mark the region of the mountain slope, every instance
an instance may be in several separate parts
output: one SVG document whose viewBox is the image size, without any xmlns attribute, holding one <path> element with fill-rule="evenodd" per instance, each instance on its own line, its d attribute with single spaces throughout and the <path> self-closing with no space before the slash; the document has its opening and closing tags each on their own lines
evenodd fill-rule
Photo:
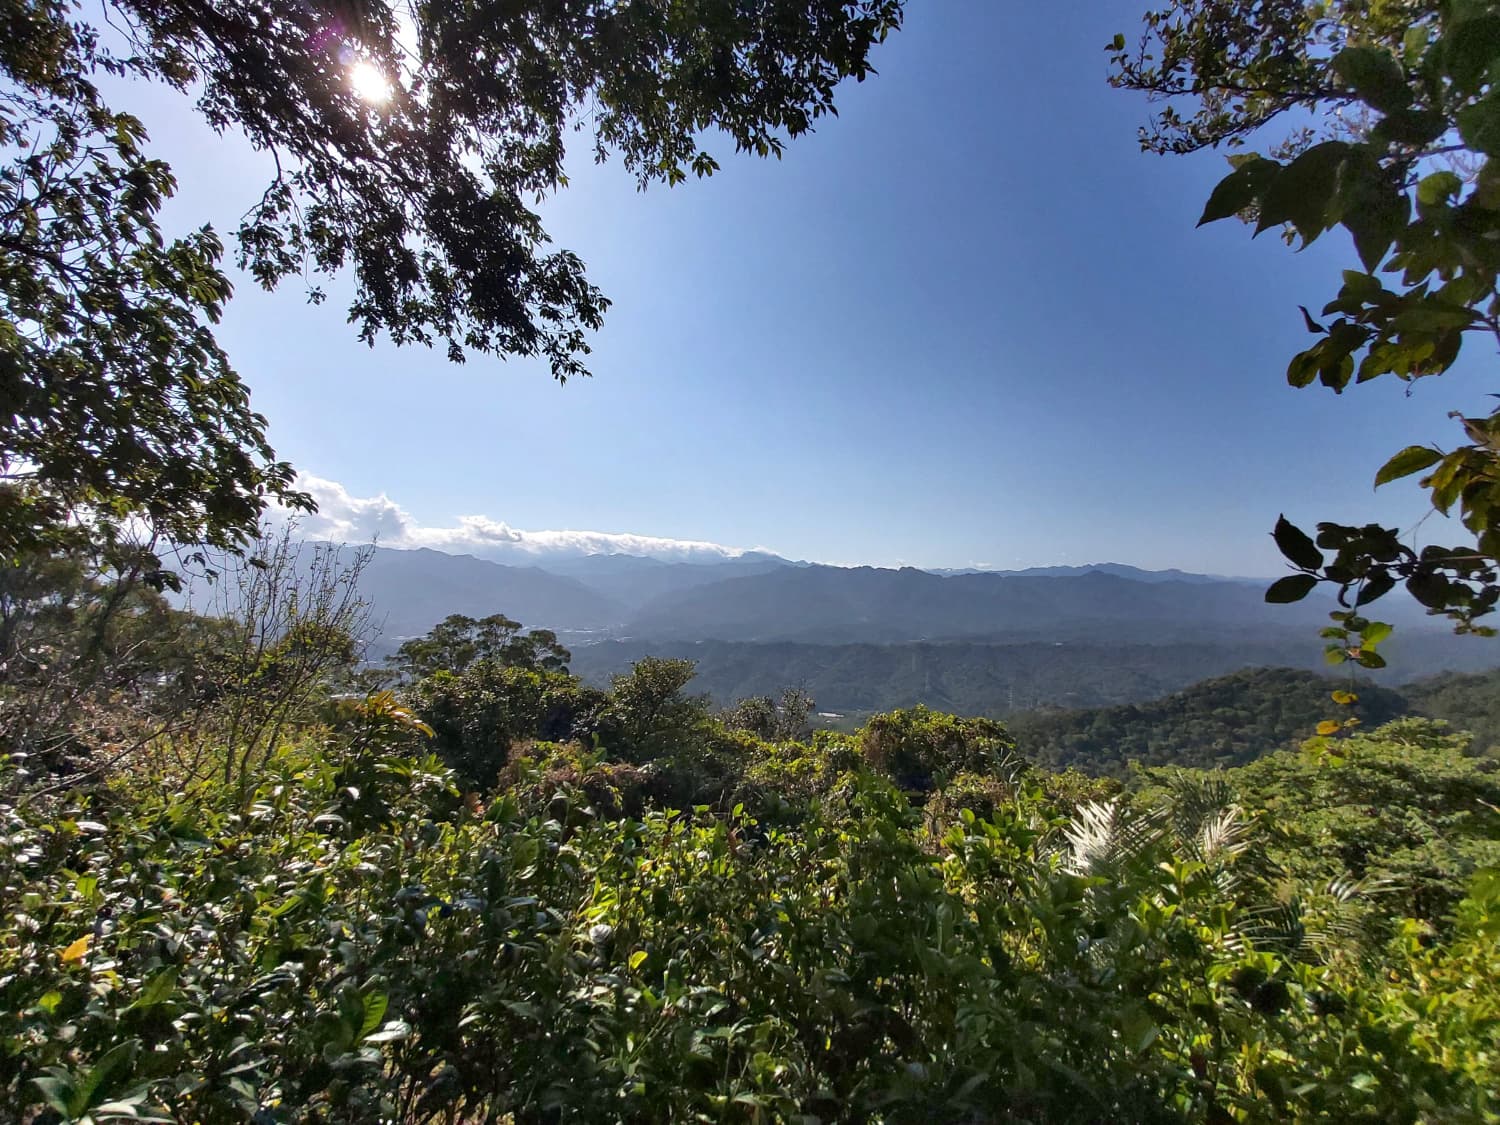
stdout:
<svg viewBox="0 0 1500 1125">
<path fill-rule="evenodd" d="M 574 559 L 550 559 L 541 564 L 541 569 L 573 579 L 633 613 L 655 599 L 734 578 L 758 575 L 782 568 L 801 566 L 772 555 L 752 552 L 735 559 L 697 562 L 672 562 L 632 555 L 592 555 Z"/>
<path fill-rule="evenodd" d="M 1314 600 L 1292 607 L 1267 607 L 1260 586 L 1237 582 L 1145 582 L 1100 572 L 1054 577 L 966 574 L 942 576 L 910 568 L 899 570 L 814 566 L 782 569 L 671 593 L 649 603 L 627 623 L 629 635 L 654 638 L 889 643 L 923 640 L 988 639 L 1009 641 L 1115 639 L 1148 643 L 1207 638 L 1228 629 L 1297 627 L 1322 622 L 1327 606 Z"/>
<path fill-rule="evenodd" d="M 958 714 L 1000 717 L 1039 707 L 1098 707 L 1153 699 L 1211 677 L 1250 667 L 1287 666 L 1326 671 L 1320 640 L 1304 631 L 1292 630 L 1245 639 L 1158 644 L 1042 643 L 1016 644 L 962 643 L 857 644 L 759 643 L 709 641 L 614 641 L 573 646 L 573 670 L 601 687 L 644 655 L 692 659 L 698 666 L 691 690 L 706 693 L 722 706 L 753 695 L 776 695 L 789 685 L 807 690 L 824 712 L 870 712 L 921 704 Z M 1442 668 L 1469 671 L 1500 666 L 1500 645 L 1449 634 L 1401 630 L 1382 646 L 1391 666 L 1372 677 L 1387 687 Z M 1486 682 L 1476 677 L 1467 691 L 1468 711 L 1479 712 Z"/>
<path fill-rule="evenodd" d="M 625 611 L 619 603 L 574 579 L 531 567 L 514 567 L 466 556 L 451 555 L 428 549 L 405 550 L 376 547 L 360 582 L 360 594 L 372 604 L 374 620 L 382 629 L 377 649 L 393 648 L 403 638 L 422 634 L 451 613 L 480 617 L 501 612 L 529 627 L 575 630 L 597 629 L 623 618 Z"/>
<path fill-rule="evenodd" d="M 1202 768 L 1241 764 L 1311 736 L 1320 720 L 1357 717 L 1367 726 L 1376 726 L 1406 713 L 1410 707 L 1401 692 L 1366 682 L 1357 684 L 1358 703 L 1347 710 L 1332 702 L 1331 691 L 1350 686 L 1348 680 L 1291 668 L 1254 668 L 1198 683 L 1180 692 L 1148 702 L 1106 708 L 1032 713 L 1014 716 L 1007 722 L 1024 757 L 1051 768 L 1079 767 L 1090 773 L 1123 773 L 1130 763 Z"/>
</svg>

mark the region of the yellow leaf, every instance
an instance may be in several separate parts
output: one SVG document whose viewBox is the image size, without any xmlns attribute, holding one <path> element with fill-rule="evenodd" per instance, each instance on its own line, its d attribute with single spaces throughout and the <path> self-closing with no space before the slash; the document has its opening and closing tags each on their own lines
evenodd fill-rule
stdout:
<svg viewBox="0 0 1500 1125">
<path fill-rule="evenodd" d="M 1338 690 L 1333 692 L 1331 697 L 1333 701 L 1341 705 L 1350 705 L 1358 701 L 1358 695 L 1354 692 L 1343 690 Z"/>
<path fill-rule="evenodd" d="M 1327 736 L 1337 733 L 1341 728 L 1341 723 L 1333 720 L 1325 720 L 1318 723 L 1317 728 L 1317 733 L 1322 736 Z"/>
<path fill-rule="evenodd" d="M 81 961 L 91 946 L 93 938 L 90 933 L 74 941 L 61 952 L 61 960 L 66 964 L 76 963 Z"/>
</svg>

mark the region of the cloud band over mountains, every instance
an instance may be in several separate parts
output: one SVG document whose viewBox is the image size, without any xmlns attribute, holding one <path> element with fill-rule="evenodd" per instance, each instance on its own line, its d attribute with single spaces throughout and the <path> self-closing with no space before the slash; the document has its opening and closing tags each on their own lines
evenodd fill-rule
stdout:
<svg viewBox="0 0 1500 1125">
<path fill-rule="evenodd" d="M 401 548 L 431 548 L 445 552 L 513 562 L 575 557 L 593 554 L 628 554 L 675 562 L 707 562 L 738 558 L 753 549 L 737 548 L 705 541 L 675 539 L 627 533 L 563 530 L 522 530 L 483 515 L 462 516 L 455 527 L 425 527 L 388 496 L 355 497 L 339 482 L 302 474 L 297 484 L 319 504 L 317 513 L 300 517 L 299 527 L 306 538 L 353 544 L 377 541 L 381 546 Z"/>
</svg>

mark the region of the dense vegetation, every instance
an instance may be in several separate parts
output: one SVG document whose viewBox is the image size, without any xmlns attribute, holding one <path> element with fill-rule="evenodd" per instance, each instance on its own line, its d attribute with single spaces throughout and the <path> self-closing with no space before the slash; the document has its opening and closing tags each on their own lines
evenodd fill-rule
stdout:
<svg viewBox="0 0 1500 1125">
<path fill-rule="evenodd" d="M 94 728 L 53 724 L 49 739 L 9 739 L 0 772 L 0 1114 L 18 1121 L 310 1122 L 599 1121 L 1270 1121 L 1303 1118 L 1481 1121 L 1499 1116 L 1500 773 L 1494 761 L 1465 755 L 1466 738 L 1413 718 L 1373 731 L 1342 724 L 1317 753 L 1282 753 L 1225 773 L 1147 769 L 1131 785 L 1023 764 L 1004 725 L 916 708 L 878 715 L 853 735 L 805 731 L 810 699 L 794 691 L 716 712 L 691 690 L 692 663 L 648 658 L 601 690 L 566 672 L 566 650 L 502 617 L 451 620 L 402 654 L 396 690 L 361 688 L 350 655 L 309 665 L 258 634 L 257 620 L 297 638 L 324 637 L 348 611 L 325 591 L 353 580 L 333 566 L 318 598 L 295 578 L 221 618 L 212 649 L 239 677 L 165 679 L 149 710 L 191 706 L 192 725 L 168 727 L 124 757 L 104 755 Z M 274 739 L 244 717 L 286 699 Z M 197 633 L 186 631 L 170 667 L 193 666 Z M 52 598 L 19 599 L 20 616 L 51 613 Z M 29 688 L 6 685 L 2 702 L 19 707 Z M 126 625 L 160 608 L 122 608 Z"/>
<path fill-rule="evenodd" d="M 1154 701 L 1105 708 L 1037 711 L 1013 716 L 1007 721 L 1027 759 L 1052 767 L 1076 767 L 1096 773 L 1123 773 L 1132 763 L 1205 767 L 1240 764 L 1314 736 L 1317 726 L 1337 710 L 1330 702 L 1330 692 L 1351 684 L 1313 673 L 1289 669 L 1250 669 L 1196 684 L 1188 689 Z M 1368 727 L 1410 714 L 1443 720 L 1472 735 L 1476 753 L 1500 748 L 1500 671 L 1483 674 L 1430 677 L 1395 690 L 1363 681 L 1353 685 L 1357 698 L 1350 713 Z"/>
</svg>

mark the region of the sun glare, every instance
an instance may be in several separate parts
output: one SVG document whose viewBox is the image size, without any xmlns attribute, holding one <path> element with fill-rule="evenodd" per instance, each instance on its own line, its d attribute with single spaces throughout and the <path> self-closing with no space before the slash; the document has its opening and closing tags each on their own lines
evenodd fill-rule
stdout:
<svg viewBox="0 0 1500 1125">
<path fill-rule="evenodd" d="M 352 89 L 360 98 L 369 103 L 378 105 L 387 101 L 391 95 L 391 86 L 381 71 L 371 63 L 362 60 L 354 63 L 349 69 L 349 81 Z"/>
</svg>

